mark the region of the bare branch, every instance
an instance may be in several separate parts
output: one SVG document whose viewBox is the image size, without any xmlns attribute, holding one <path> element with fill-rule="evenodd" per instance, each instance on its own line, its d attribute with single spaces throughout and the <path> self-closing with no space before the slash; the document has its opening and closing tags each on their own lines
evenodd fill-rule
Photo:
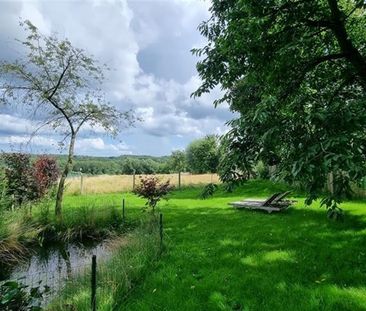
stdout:
<svg viewBox="0 0 366 311">
<path fill-rule="evenodd" d="M 71 56 L 68 60 L 68 61 L 65 68 L 63 70 L 59 77 L 58 81 L 54 87 L 47 91 L 46 90 L 46 95 L 50 90 L 54 89 L 53 90 L 51 94 L 47 96 L 48 100 L 52 99 L 52 98 L 57 91 L 61 83 L 64 76 L 70 65 L 71 61 Z"/>
</svg>

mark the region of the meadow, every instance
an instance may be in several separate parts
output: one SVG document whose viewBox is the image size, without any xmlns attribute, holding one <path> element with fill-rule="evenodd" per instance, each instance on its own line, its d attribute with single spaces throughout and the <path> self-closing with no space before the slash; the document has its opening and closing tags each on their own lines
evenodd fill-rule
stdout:
<svg viewBox="0 0 366 311">
<path fill-rule="evenodd" d="M 85 175 L 83 178 L 83 183 L 82 190 L 83 194 L 113 193 L 131 191 L 133 187 L 133 175 L 103 175 L 91 176 Z M 203 185 L 211 182 L 218 183 L 219 179 L 217 174 L 199 174 L 181 173 L 181 185 L 184 186 Z M 81 190 L 81 176 L 75 176 L 68 178 L 66 188 L 66 193 L 71 195 L 80 194 Z M 163 181 L 169 180 L 171 184 L 178 186 L 178 181 L 179 179 L 178 174 L 154 174 Z M 136 185 L 139 181 L 139 177 L 153 176 L 151 175 L 137 175 L 136 173 L 135 180 Z"/>
<path fill-rule="evenodd" d="M 165 240 L 165 249 L 160 259 L 155 261 L 150 245 L 148 235 L 139 242 L 135 253 L 129 249 L 117 251 L 111 263 L 103 266 L 98 283 L 97 310 L 292 310 L 366 310 L 366 201 L 351 201 L 341 204 L 345 211 L 344 220 L 339 222 L 327 220 L 325 211 L 316 204 L 310 207 L 304 207 L 302 193 L 294 191 L 293 195 L 298 201 L 293 208 L 279 214 L 269 214 L 256 211 L 236 210 L 228 206 L 229 202 L 244 198 L 265 197 L 274 192 L 286 190 L 286 186 L 258 180 L 248 182 L 230 194 L 220 189 L 211 199 L 199 200 L 200 187 L 186 187 L 171 194 L 168 201 L 160 202 L 160 211 L 164 214 Z M 65 204 L 69 206 L 109 203 L 113 205 L 120 205 L 122 197 L 126 199 L 126 216 L 133 217 L 140 214 L 144 201 L 129 193 L 119 194 L 101 194 L 78 196 L 67 196 Z M 90 310 L 90 304 L 88 292 L 89 277 L 78 283 L 78 287 L 65 288 L 64 305 L 72 306 L 77 310 Z M 126 283 L 125 271 L 118 265 L 119 259 L 132 269 L 130 281 Z"/>
</svg>

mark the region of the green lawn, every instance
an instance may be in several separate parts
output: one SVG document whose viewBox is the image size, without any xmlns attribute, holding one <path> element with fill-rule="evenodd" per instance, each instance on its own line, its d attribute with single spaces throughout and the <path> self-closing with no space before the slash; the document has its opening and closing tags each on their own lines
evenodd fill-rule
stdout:
<svg viewBox="0 0 366 311">
<path fill-rule="evenodd" d="M 235 210 L 227 206 L 228 202 L 246 197 L 263 197 L 278 190 L 283 190 L 282 186 L 260 181 L 252 181 L 230 194 L 219 191 L 212 199 L 204 200 L 197 199 L 200 189 L 186 189 L 175 192 L 167 202 L 163 201 L 160 205 L 164 218 L 167 248 L 162 258 L 145 276 L 124 302 L 114 306 L 115 310 L 286 310 L 366 310 L 366 202 L 348 202 L 343 204 L 346 214 L 344 222 L 336 222 L 327 220 L 325 210 L 317 207 L 304 207 L 301 197 L 294 208 L 280 214 L 269 214 L 257 211 Z M 67 197 L 65 204 L 70 205 L 91 202 L 97 204 L 108 201 L 118 205 L 122 195 L 96 195 L 85 197 Z M 144 202 L 131 194 L 124 194 L 127 201 L 127 215 L 136 216 Z M 113 299 L 106 304 L 99 304 L 100 310 L 113 310 Z"/>
</svg>

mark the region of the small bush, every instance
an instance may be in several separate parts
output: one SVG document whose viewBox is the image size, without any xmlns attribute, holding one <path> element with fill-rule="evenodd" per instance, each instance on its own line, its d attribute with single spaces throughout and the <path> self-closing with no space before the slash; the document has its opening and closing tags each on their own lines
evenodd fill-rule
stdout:
<svg viewBox="0 0 366 311">
<path fill-rule="evenodd" d="M 30 161 L 31 158 L 29 154 L 17 153 L 6 153 L 2 155 L 4 160 L 5 168 L 0 176 L 0 203 L 2 207 L 8 208 L 21 206 L 23 203 L 38 200 L 44 198 L 46 195 L 51 196 L 52 189 L 54 189 L 59 176 L 59 171 L 56 160 L 54 158 L 46 156 L 39 156 L 33 164 Z"/>
<path fill-rule="evenodd" d="M 10 198 L 7 194 L 7 183 L 4 171 L 1 171 L 0 169 L 0 212 L 10 208 L 11 206 L 11 202 Z"/>
<path fill-rule="evenodd" d="M 230 193 L 232 193 L 237 185 L 235 182 L 227 182 L 223 184 L 223 188 L 225 192 Z"/>
<path fill-rule="evenodd" d="M 43 310 L 40 305 L 43 295 L 49 291 L 48 287 L 41 289 L 40 287 L 36 287 L 28 289 L 28 287 L 16 281 L 6 281 L 0 283 L 0 310 L 17 311 L 34 311 Z"/>
<path fill-rule="evenodd" d="M 213 196 L 213 195 L 216 191 L 218 189 L 218 185 L 213 183 L 208 183 L 203 189 L 200 195 L 201 200 L 202 199 L 206 199 Z"/>
<path fill-rule="evenodd" d="M 140 183 L 133 192 L 137 195 L 147 200 L 146 204 L 145 204 L 147 208 L 151 208 L 153 213 L 158 202 L 163 198 L 171 191 L 175 188 L 171 185 L 169 180 L 161 183 L 157 177 L 140 177 Z"/>
<path fill-rule="evenodd" d="M 37 158 L 33 165 L 33 175 L 37 191 L 38 198 L 44 197 L 55 185 L 59 177 L 60 172 L 55 158 L 43 155 Z"/>
<path fill-rule="evenodd" d="M 9 153 L 7 154 L 3 154 L 3 157 L 6 168 L 5 169 L 5 175 L 7 187 L 6 192 L 7 196 L 12 199 L 14 205 L 19 206 L 26 200 L 31 200 L 35 198 L 35 185 L 33 179 L 32 169 L 30 161 L 30 155 L 21 153 Z"/>
<path fill-rule="evenodd" d="M 270 174 L 268 166 L 266 165 L 261 161 L 260 161 L 255 165 L 254 170 L 255 174 L 257 178 L 262 179 L 270 179 Z"/>
</svg>

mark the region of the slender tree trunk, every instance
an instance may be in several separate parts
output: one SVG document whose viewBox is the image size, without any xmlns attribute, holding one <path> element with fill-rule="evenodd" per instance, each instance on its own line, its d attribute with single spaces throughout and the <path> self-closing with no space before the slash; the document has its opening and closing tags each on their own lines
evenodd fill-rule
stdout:
<svg viewBox="0 0 366 311">
<path fill-rule="evenodd" d="M 60 219 L 62 216 L 62 203 L 64 191 L 65 182 L 70 170 L 72 169 L 74 153 L 74 148 L 76 136 L 76 132 L 75 134 L 72 134 L 70 141 L 69 147 L 68 158 L 67 162 L 62 173 L 58 187 L 56 199 L 55 212 L 56 216 Z"/>
</svg>

